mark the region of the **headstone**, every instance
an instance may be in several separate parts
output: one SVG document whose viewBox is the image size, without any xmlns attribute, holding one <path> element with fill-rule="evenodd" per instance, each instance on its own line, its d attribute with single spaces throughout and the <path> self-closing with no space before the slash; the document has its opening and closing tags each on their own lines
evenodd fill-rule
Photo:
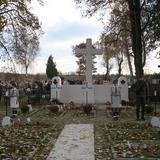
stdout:
<svg viewBox="0 0 160 160">
<path fill-rule="evenodd" d="M 119 87 L 123 87 L 126 86 L 127 87 L 128 86 L 127 79 L 126 77 L 122 76 L 118 78 L 118 85 Z"/>
<path fill-rule="evenodd" d="M 51 92 L 51 98 L 54 99 L 60 99 L 60 92 L 62 88 L 61 78 L 58 76 L 52 78 Z"/>
<path fill-rule="evenodd" d="M 52 84 L 56 85 L 57 84 L 59 86 L 63 85 L 62 84 L 61 78 L 58 76 L 56 76 L 52 78 Z"/>
<path fill-rule="evenodd" d="M 128 101 L 128 85 L 127 78 L 123 76 L 122 76 L 118 78 L 118 86 L 121 87 L 121 100 Z M 123 93 L 123 94 L 122 95 L 122 93 Z"/>
<path fill-rule="evenodd" d="M 32 112 L 33 110 L 32 105 L 30 104 L 27 105 L 29 109 L 29 112 Z"/>
<path fill-rule="evenodd" d="M 7 126 L 11 126 L 12 122 L 12 121 L 11 117 L 7 116 L 5 116 L 2 120 L 2 125 L 3 127 L 9 125 Z"/>
<path fill-rule="evenodd" d="M 27 117 L 26 121 L 27 119 L 27 124 L 30 124 L 31 123 L 31 119 L 32 118 L 28 117 Z"/>
<path fill-rule="evenodd" d="M 151 123 L 152 127 L 159 127 L 160 129 L 160 117 L 152 117 L 151 119 Z"/>
</svg>

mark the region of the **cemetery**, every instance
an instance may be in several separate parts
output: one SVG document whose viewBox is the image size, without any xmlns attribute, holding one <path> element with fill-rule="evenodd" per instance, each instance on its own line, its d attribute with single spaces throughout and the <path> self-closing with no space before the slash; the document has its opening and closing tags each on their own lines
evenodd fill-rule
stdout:
<svg viewBox="0 0 160 160">
<path fill-rule="evenodd" d="M 111 89 L 114 85 L 112 83 L 96 85 L 92 83 L 92 72 L 91 68 L 92 60 L 91 55 L 86 59 L 86 83 L 79 85 L 62 85 L 60 77 L 53 77 L 51 87 L 51 91 L 50 100 L 43 103 L 44 94 L 40 99 L 39 103 L 33 103 L 23 106 L 20 105 L 18 112 L 16 116 L 11 116 L 11 109 L 6 102 L 0 108 L 0 118 L 1 122 L 0 131 L 0 159 L 5 160 L 64 160 L 68 159 L 73 160 L 104 160 L 102 159 L 111 160 L 115 159 L 122 160 L 131 160 L 135 159 L 156 160 L 160 159 L 160 110 L 158 102 L 157 105 L 156 110 L 145 110 L 145 121 L 136 121 L 136 110 L 135 105 L 130 105 L 129 100 L 128 85 L 126 77 L 119 77 L 118 81 L 118 85 L 121 89 L 121 99 L 120 116 L 116 120 L 112 114 L 112 106 L 111 102 L 112 98 Z M 76 50 L 77 54 L 83 53 L 86 54 L 90 53 L 99 54 L 100 50 L 92 50 L 91 46 L 92 42 L 91 39 L 86 39 L 86 50 Z M 28 99 L 25 100 L 29 103 Z M 150 104 L 154 106 L 154 103 Z"/>
<path fill-rule="evenodd" d="M 62 0 L 58 1 L 44 0 L 1 0 L 0 3 L 0 160 L 160 160 L 160 67 L 159 63 L 160 55 L 160 0 L 150 1 L 142 0 L 93 0 Z"/>
</svg>

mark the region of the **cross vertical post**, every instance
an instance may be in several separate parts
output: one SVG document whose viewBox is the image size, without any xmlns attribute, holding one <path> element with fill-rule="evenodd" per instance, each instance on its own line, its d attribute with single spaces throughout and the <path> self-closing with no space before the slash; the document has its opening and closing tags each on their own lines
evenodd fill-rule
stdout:
<svg viewBox="0 0 160 160">
<path fill-rule="evenodd" d="M 61 90 L 63 88 L 57 84 L 54 84 L 52 88 L 53 92 L 52 97 L 53 98 L 59 99 L 60 98 L 59 95 L 59 90 Z"/>
<path fill-rule="evenodd" d="M 93 87 L 88 85 L 88 83 L 86 83 L 84 87 L 81 88 L 85 90 L 85 100 L 86 106 L 89 102 L 89 96 L 88 98 L 89 94 L 89 90 L 93 89 Z"/>
<path fill-rule="evenodd" d="M 57 87 L 57 83 L 56 86 L 56 99 L 58 99 L 57 96 L 58 98 Z"/>
<path fill-rule="evenodd" d="M 86 77 L 86 87 L 88 84 L 92 84 L 92 51 L 91 53 L 92 45 L 92 40 L 91 39 L 87 39 L 86 42 L 86 48 L 88 52 L 87 54 L 86 52 L 86 69 L 85 73 Z"/>
</svg>

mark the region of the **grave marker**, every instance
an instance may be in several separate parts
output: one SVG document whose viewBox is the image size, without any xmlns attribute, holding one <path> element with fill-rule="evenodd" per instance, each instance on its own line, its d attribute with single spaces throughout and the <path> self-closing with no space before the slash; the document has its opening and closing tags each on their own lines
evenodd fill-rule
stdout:
<svg viewBox="0 0 160 160">
<path fill-rule="evenodd" d="M 47 160 L 95 160 L 94 145 L 94 133 L 93 124 L 68 124 L 70 125 L 66 125 L 62 131 L 55 144 L 55 146 L 51 152 Z"/>
</svg>

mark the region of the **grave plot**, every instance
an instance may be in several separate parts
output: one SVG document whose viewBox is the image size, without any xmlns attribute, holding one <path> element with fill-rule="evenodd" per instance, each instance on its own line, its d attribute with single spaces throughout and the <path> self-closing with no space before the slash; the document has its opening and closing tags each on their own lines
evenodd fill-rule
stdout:
<svg viewBox="0 0 160 160">
<path fill-rule="evenodd" d="M 120 129 L 142 129 L 151 128 L 148 123 L 138 123 L 134 121 L 126 122 L 122 122 L 124 123 L 120 122 L 119 124 L 119 120 L 117 123 L 117 121 L 115 122 L 106 124 L 106 128 L 110 129 L 111 130 L 117 129 L 115 130 Z"/>
<path fill-rule="evenodd" d="M 0 129 L 0 159 L 7 159 L 29 158 L 27 157 L 34 158 L 39 157 L 43 158 L 48 155 L 48 154 L 50 150 L 50 146 L 52 146 L 50 139 L 56 139 L 59 132 L 59 130 L 57 126 L 55 125 L 51 127 L 51 126 L 44 125 L 40 124 L 40 126 L 38 125 L 27 126 L 11 127 L 10 128 L 6 127 L 5 126 L 5 130 Z M 47 145 L 49 147 L 46 147 L 46 143 Z"/>
<path fill-rule="evenodd" d="M 53 115 L 50 121 L 49 120 L 49 116 L 47 119 L 46 113 L 41 111 L 42 110 L 36 110 L 36 111 L 31 114 L 33 115 L 30 115 L 31 119 L 31 123 L 29 124 L 26 123 L 26 115 L 21 115 L 17 118 L 13 119 L 14 124 L 10 127 L 5 126 L 7 127 L 0 128 L 0 159 L 2 160 L 6 159 L 10 160 L 19 159 L 19 160 L 23 159 L 27 159 L 27 158 L 40 160 L 46 158 L 48 155 L 53 145 L 54 139 L 56 140 L 62 127 L 63 126 L 57 125 L 58 124 L 51 122 L 53 121 L 55 117 Z M 17 120 L 18 118 L 21 120 L 19 123 Z"/>
<path fill-rule="evenodd" d="M 99 125 L 95 125 L 95 148 L 96 160 L 100 160 L 104 159 L 105 156 L 105 160 L 111 160 L 113 159 L 112 150 L 111 150 L 109 142 L 106 136 L 105 135 L 106 132 L 104 124 L 97 124 Z M 106 156 L 107 154 L 107 158 Z"/>
<path fill-rule="evenodd" d="M 144 142 L 145 141 L 134 142 L 126 141 L 128 142 L 123 142 L 117 143 L 112 145 L 112 150 L 113 156 L 115 159 L 118 158 L 146 158 L 153 159 L 160 158 L 160 146 L 159 142 L 154 141 L 150 142 L 152 141 Z"/>
<path fill-rule="evenodd" d="M 127 129 L 123 130 L 119 130 L 115 131 L 116 130 L 112 131 L 111 129 L 110 134 L 110 139 L 115 140 L 113 141 L 129 140 L 158 140 L 160 139 L 160 135 L 159 131 L 144 129 L 140 129 L 134 130 Z"/>
<path fill-rule="evenodd" d="M 114 159 L 137 159 L 135 158 L 153 159 L 160 158 L 160 129 L 158 128 L 154 128 L 150 127 L 147 123 L 125 122 L 121 123 L 122 122 L 117 122 L 119 123 L 110 123 L 105 125 L 106 135 L 106 137 L 110 145 L 110 148 Z"/>
<path fill-rule="evenodd" d="M 10 127 L 6 127 L 0 128 L 0 159 L 4 160 L 5 159 L 11 160 L 16 159 L 25 159 L 29 158 L 39 160 L 45 159 L 49 154 L 54 144 L 54 143 L 59 135 L 65 124 L 68 124 L 72 122 L 79 123 L 80 123 L 82 117 L 83 121 L 87 123 L 88 116 L 83 116 L 81 112 L 76 110 L 72 111 L 66 111 L 55 114 L 48 111 L 49 110 L 35 108 L 31 115 L 20 115 L 16 118 L 14 120 L 14 124 Z M 26 124 L 26 119 L 28 116 L 32 119 L 30 124 Z M 21 121 L 22 122 L 17 122 L 18 117 Z"/>
</svg>

